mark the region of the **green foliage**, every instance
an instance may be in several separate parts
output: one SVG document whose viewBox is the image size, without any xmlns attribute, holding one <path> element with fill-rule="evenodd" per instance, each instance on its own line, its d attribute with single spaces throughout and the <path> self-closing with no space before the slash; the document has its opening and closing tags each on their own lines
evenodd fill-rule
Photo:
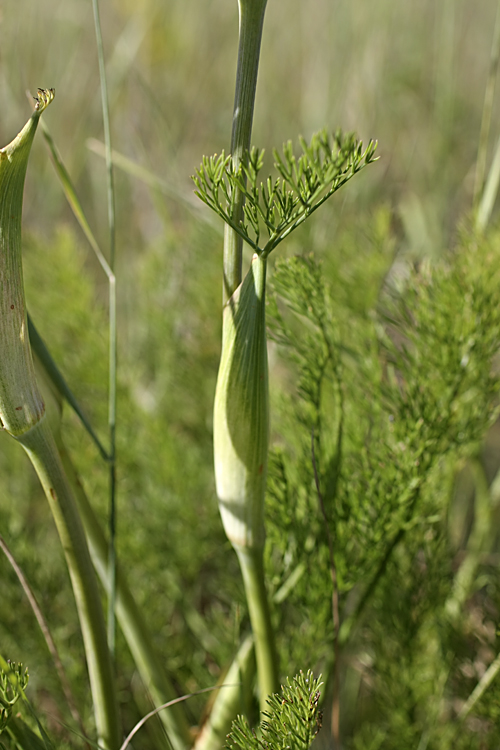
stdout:
<svg viewBox="0 0 500 750">
<path fill-rule="evenodd" d="M 20 717 L 16 716 L 9 726 L 9 734 L 13 744 L 8 746 L 16 750 L 54 750 L 54 747 L 48 738 L 47 735 L 41 732 L 42 737 L 36 734 Z"/>
<path fill-rule="evenodd" d="M 364 740 L 382 730 L 385 748 L 417 741 L 427 733 L 440 738 L 438 747 L 447 747 L 447 705 L 459 685 L 452 655 L 466 634 L 450 629 L 445 604 L 453 584 L 447 528 L 448 505 L 456 462 L 476 454 L 480 442 L 496 418 L 499 383 L 495 360 L 500 340 L 500 281 L 497 238 L 485 242 L 464 234 L 454 253 L 438 264 L 409 268 L 403 281 L 389 278 L 379 302 L 379 313 L 370 317 L 357 304 L 350 309 L 338 303 L 337 288 L 348 298 L 348 265 L 342 278 L 327 277 L 312 256 L 277 261 L 273 281 L 274 294 L 269 307 L 272 335 L 293 371 L 293 378 L 285 374 L 287 395 L 278 397 L 279 433 L 271 464 L 268 492 L 268 563 L 278 595 L 293 580 L 281 608 L 280 646 L 289 664 L 306 657 L 312 664 L 332 659 L 331 605 L 325 592 L 331 590 L 327 537 L 318 503 L 313 470 L 311 436 L 334 547 L 342 619 L 341 640 L 345 648 L 360 648 L 371 668 L 367 672 L 372 697 L 360 706 L 378 705 L 375 721 L 365 707 L 368 730 L 360 730 Z M 356 709 L 344 704 L 347 716 Z"/>
<path fill-rule="evenodd" d="M 0 734 L 5 730 L 12 716 L 13 708 L 23 693 L 28 683 L 29 677 L 28 673 L 21 663 L 7 662 L 0 665 Z"/>
<path fill-rule="evenodd" d="M 258 732 L 251 730 L 245 718 L 240 716 L 234 722 L 226 744 L 227 749 L 239 748 L 243 750 L 307 750 L 321 727 L 322 713 L 319 708 L 321 678 L 315 679 L 310 670 L 305 676 L 302 672 L 283 686 L 281 695 L 272 695 L 266 700 L 269 708 Z"/>
<path fill-rule="evenodd" d="M 484 243 L 478 246 L 473 238 L 466 238 L 454 255 L 433 270 L 425 263 L 410 280 L 404 295 L 392 309 L 393 317 L 389 321 L 386 355 L 390 396 L 399 415 L 394 421 L 394 437 L 414 452 L 417 460 L 431 454 L 442 454 L 451 449 L 469 446 L 480 439 L 496 414 L 493 405 L 498 389 L 498 376 L 490 366 L 499 346 L 500 314 L 498 309 L 500 277 L 496 268 L 497 253 L 494 246 Z M 398 373 L 402 373 L 403 381 L 398 383 Z"/>
<path fill-rule="evenodd" d="M 291 140 L 284 144 L 282 156 L 275 148 L 274 153 L 274 165 L 280 176 L 274 179 L 270 175 L 265 183 L 259 183 L 259 174 L 264 164 L 264 151 L 253 147 L 247 157 L 235 168 L 231 156 L 225 156 L 224 151 L 220 156 L 204 157 L 201 165 L 193 179 L 197 189 L 195 194 L 230 226 L 257 252 L 266 256 L 341 187 L 366 165 L 375 160 L 376 143 L 371 141 L 364 152 L 362 144 L 351 134 L 344 136 L 339 130 L 335 134 L 332 142 L 324 129 L 313 136 L 309 144 L 301 137 L 300 142 L 302 154 L 297 158 L 294 154 Z M 231 197 L 236 189 L 247 199 L 244 208 L 244 218 L 239 225 L 235 219 L 236 206 Z M 267 236 L 263 246 L 259 246 L 262 228 Z"/>
</svg>

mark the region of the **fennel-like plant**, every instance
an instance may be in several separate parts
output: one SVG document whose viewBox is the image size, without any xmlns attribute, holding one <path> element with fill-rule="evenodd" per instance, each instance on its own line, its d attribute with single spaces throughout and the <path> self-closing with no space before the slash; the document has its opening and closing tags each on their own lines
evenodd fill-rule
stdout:
<svg viewBox="0 0 500 750">
<path fill-rule="evenodd" d="M 12 717 L 12 713 L 17 702 L 22 695 L 28 683 L 29 677 L 27 670 L 21 664 L 9 663 L 5 666 L 9 667 L 6 671 L 0 664 L 0 734 L 4 731 Z"/>
<path fill-rule="evenodd" d="M 365 151 L 352 135 L 345 138 L 338 131 L 332 144 L 325 130 L 314 136 L 309 144 L 301 138 L 302 155 L 296 158 L 290 141 L 284 147 L 282 156 L 275 150 L 275 166 L 280 176 L 258 183 L 263 163 L 263 152 L 250 146 L 251 130 L 262 26 L 266 3 L 240 0 L 240 43 L 231 147 L 231 154 L 204 158 L 194 178 L 196 193 L 225 223 L 223 283 L 223 341 L 214 408 L 214 456 L 216 484 L 220 511 L 226 533 L 238 555 L 255 639 L 261 710 L 265 708 L 266 697 L 277 690 L 279 669 L 270 609 L 266 588 L 263 560 L 265 534 L 264 505 L 269 444 L 269 404 L 266 326 L 265 317 L 267 260 L 270 253 L 358 171 L 374 160 L 376 144 L 371 141 Z M 254 250 L 251 267 L 242 282 L 242 247 L 244 241 Z"/>
<path fill-rule="evenodd" d="M 276 694 L 269 697 L 259 733 L 251 730 L 246 720 L 240 716 L 234 722 L 226 743 L 227 750 L 239 749 L 244 750 L 281 750 L 281 748 L 292 748 L 296 750 L 307 750 L 322 726 L 322 714 L 319 705 L 321 678 L 316 679 L 309 670 L 305 675 L 301 673 L 281 687 L 281 694 Z"/>
</svg>

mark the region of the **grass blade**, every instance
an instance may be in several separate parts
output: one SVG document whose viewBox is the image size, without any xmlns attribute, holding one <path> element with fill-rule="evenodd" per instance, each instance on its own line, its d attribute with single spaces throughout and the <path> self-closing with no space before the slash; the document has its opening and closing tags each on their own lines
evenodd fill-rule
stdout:
<svg viewBox="0 0 500 750">
<path fill-rule="evenodd" d="M 111 269 L 99 246 L 91 229 L 69 174 L 59 154 L 47 127 L 42 120 L 41 125 L 42 133 L 47 144 L 52 161 L 66 197 L 71 208 L 78 222 L 97 258 L 104 272 L 108 278 L 112 275 Z"/>
<path fill-rule="evenodd" d="M 65 398 L 68 403 L 77 415 L 98 449 L 101 456 L 105 461 L 109 461 L 109 455 L 100 441 L 88 419 L 82 410 L 76 398 L 69 387 L 65 379 L 51 355 L 44 341 L 35 326 L 31 318 L 28 313 L 28 326 L 30 341 L 34 353 L 41 362 L 47 375 L 63 398 Z"/>
<path fill-rule="evenodd" d="M 206 211 L 198 202 L 189 195 L 183 195 L 179 189 L 141 165 L 112 148 L 111 155 L 114 166 L 133 177 L 143 182 L 150 187 L 161 192 L 165 195 L 179 203 L 201 220 L 208 224 L 220 234 L 224 234 L 220 222 L 213 216 L 212 212 Z M 100 157 L 105 158 L 106 153 L 105 144 L 93 138 L 87 140 L 87 148 Z"/>
<path fill-rule="evenodd" d="M 111 155 L 111 136 L 107 86 L 98 0 L 92 0 L 98 56 L 105 144 L 106 150 L 106 165 L 109 236 L 109 265 L 112 273 L 108 276 L 109 284 L 109 394 L 108 417 L 110 448 L 109 475 L 109 533 L 110 537 L 109 552 L 109 562 L 110 588 L 108 600 L 108 639 L 111 655 L 115 653 L 116 626 L 115 621 L 116 581 L 116 430 L 117 395 L 116 379 L 117 375 L 117 327 L 115 262 L 115 202 L 113 170 Z"/>
</svg>

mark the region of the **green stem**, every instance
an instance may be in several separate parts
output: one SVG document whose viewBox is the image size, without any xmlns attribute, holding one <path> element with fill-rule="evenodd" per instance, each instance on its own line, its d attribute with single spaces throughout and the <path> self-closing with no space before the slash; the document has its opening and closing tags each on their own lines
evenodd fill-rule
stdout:
<svg viewBox="0 0 500 750">
<path fill-rule="evenodd" d="M 178 697 L 163 668 L 163 663 L 154 649 L 149 631 L 142 612 L 139 608 L 128 586 L 123 572 L 118 564 L 116 572 L 116 615 L 144 684 L 149 692 L 154 703 L 158 707 Z M 79 512 L 85 531 L 93 564 L 104 588 L 109 595 L 111 586 L 108 545 L 99 522 L 96 517 L 63 444 L 59 438 L 58 445 L 66 475 L 73 489 Z M 160 712 L 159 716 L 168 734 L 173 750 L 186 750 L 192 742 L 187 721 L 181 704 L 176 704 L 165 710 Z"/>
<path fill-rule="evenodd" d="M 261 708 L 266 709 L 266 697 L 279 689 L 276 649 L 265 582 L 263 555 L 265 537 L 264 512 L 269 436 L 269 406 L 265 308 L 266 260 L 254 255 L 250 270 L 224 310 L 223 343 L 214 407 L 214 449 L 216 484 L 220 511 L 226 533 L 238 555 L 245 586 L 256 650 Z"/>
<path fill-rule="evenodd" d="M 225 321 L 223 350 L 216 394 L 214 433 L 216 477 L 220 507 L 226 531 L 238 555 L 245 586 L 256 650 L 261 708 L 266 709 L 266 697 L 279 689 L 276 647 L 265 583 L 263 560 L 263 511 L 268 444 L 268 385 L 264 303 L 266 262 L 254 258 L 251 285 L 242 284 L 242 238 L 234 228 L 226 224 L 224 238 L 223 277 L 223 296 Z M 240 34 L 231 144 L 232 163 L 237 169 L 242 160 L 247 160 L 250 148 L 254 106 L 263 24 L 267 0 L 239 0 Z M 242 218 L 245 197 L 243 191 L 235 188 L 232 197 L 234 225 L 238 226 Z"/>
<path fill-rule="evenodd" d="M 117 401 L 117 333 L 116 282 L 116 277 L 114 273 L 109 277 L 109 388 L 108 421 L 110 441 L 109 482 L 109 578 L 110 584 L 108 594 L 108 640 L 111 653 L 114 657 L 116 635 L 115 612 L 117 564 L 116 543 L 117 512 L 116 493 L 116 423 Z"/>
<path fill-rule="evenodd" d="M 110 442 L 109 485 L 110 498 L 109 509 L 109 527 L 110 533 L 109 556 L 109 572 L 110 584 L 108 600 L 108 639 L 111 652 L 114 657 L 115 645 L 115 608 L 116 586 L 116 458 L 117 362 L 116 278 L 115 273 L 115 210 L 113 168 L 111 152 L 111 135 L 108 98 L 103 45 L 98 0 L 92 0 L 98 56 L 105 144 L 109 232 L 110 240 L 109 262 L 110 272 L 108 276 L 109 286 L 109 386 L 108 419 Z"/>
<path fill-rule="evenodd" d="M 278 691 L 279 685 L 278 658 L 275 644 L 274 630 L 272 626 L 268 596 L 266 591 L 263 558 L 263 548 L 259 547 L 251 548 L 235 546 L 242 573 L 255 643 L 255 647 L 259 685 L 259 695 L 261 711 L 267 710 L 266 700 L 269 695 Z"/>
<path fill-rule="evenodd" d="M 492 115 L 494 99 L 495 88 L 498 75 L 498 68 L 500 60 L 500 0 L 497 4 L 496 15 L 490 59 L 490 63 L 484 99 L 483 109 L 476 167 L 474 188 L 473 203 L 474 208 L 477 209 L 484 186 L 488 145 Z"/>
<path fill-rule="evenodd" d="M 234 165 L 237 167 L 250 148 L 254 106 L 264 17 L 267 0 L 239 0 L 240 33 L 236 82 L 231 143 L 231 152 Z M 224 275 L 223 298 L 225 304 L 242 281 L 242 239 L 234 229 L 226 225 L 224 237 L 224 257 L 223 261 Z M 235 205 L 234 221 L 238 225 L 243 215 L 244 197 L 239 190 L 234 190 L 233 201 Z"/>
<path fill-rule="evenodd" d="M 457 730 L 461 728 L 463 722 L 483 696 L 486 691 L 497 676 L 500 670 L 500 653 L 490 665 L 484 674 L 463 706 L 458 716 L 459 723 Z"/>
<path fill-rule="evenodd" d="M 86 654 L 95 713 L 99 744 L 107 750 L 116 750 L 120 744 L 120 730 L 113 672 L 108 645 L 100 596 L 85 537 L 85 533 L 79 516 L 74 497 L 63 467 L 54 439 L 46 418 L 42 417 L 38 423 L 17 438 L 28 454 L 40 479 L 51 508 L 65 554 L 78 610 Z"/>
<path fill-rule="evenodd" d="M 482 555 L 490 551 L 495 532 L 495 528 L 492 516 L 494 504 L 483 465 L 479 456 L 471 458 L 471 467 L 474 473 L 475 483 L 474 526 L 467 542 L 466 553 L 455 575 L 452 591 L 445 604 L 445 610 L 452 621 L 457 620 L 462 614 L 464 605 L 472 592 Z"/>
<path fill-rule="evenodd" d="M 385 552 L 368 583 L 364 589 L 363 593 L 355 608 L 353 613 L 342 622 L 339 632 L 339 644 L 341 648 L 348 640 L 352 630 L 360 621 L 366 607 L 370 601 L 376 589 L 379 582 L 383 576 L 394 552 L 397 547 L 404 538 L 408 530 L 408 523 L 412 516 L 416 503 L 420 496 L 421 480 L 408 497 L 404 492 L 402 496 L 408 503 L 407 510 L 403 524 L 389 542 Z"/>
<path fill-rule="evenodd" d="M 252 691 L 255 674 L 255 668 L 254 639 L 252 634 L 245 638 L 240 647 L 222 682 L 223 686 L 227 685 L 229 687 L 219 691 L 216 696 L 208 718 L 196 740 L 193 750 L 220 750 L 225 744 L 227 736 L 231 730 L 233 720 L 237 714 L 248 714 L 248 708 Z"/>
</svg>

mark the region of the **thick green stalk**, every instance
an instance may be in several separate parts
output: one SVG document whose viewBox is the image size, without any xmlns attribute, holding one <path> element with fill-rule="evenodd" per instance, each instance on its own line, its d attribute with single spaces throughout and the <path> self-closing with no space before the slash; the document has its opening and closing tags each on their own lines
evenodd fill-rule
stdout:
<svg viewBox="0 0 500 750">
<path fill-rule="evenodd" d="M 46 413 L 62 462 L 67 479 L 71 486 L 85 532 L 93 565 L 108 596 L 111 588 L 109 553 L 109 546 L 101 526 L 94 512 L 65 447 L 61 433 L 62 406 L 65 387 L 62 394 L 59 377 L 53 378 L 53 366 L 47 367 L 47 356 L 43 360 L 35 359 L 36 373 L 46 405 Z M 133 595 L 128 586 L 124 571 L 117 565 L 116 590 L 116 616 L 129 647 L 142 680 L 156 707 L 176 699 L 177 695 L 154 648 L 149 630 L 143 614 L 137 605 Z M 167 732 L 172 750 L 185 750 L 193 743 L 182 704 L 178 703 L 160 712 L 159 716 Z"/>
<path fill-rule="evenodd" d="M 255 675 L 255 656 L 253 646 L 254 641 L 253 636 L 249 635 L 243 641 L 222 682 L 223 689 L 218 691 L 211 709 L 209 716 L 196 740 L 193 750 L 218 750 L 225 746 L 227 736 L 231 729 L 232 723 L 237 715 L 248 715 L 248 703 L 252 692 Z"/>
<path fill-rule="evenodd" d="M 242 571 L 254 637 L 259 683 L 261 711 L 265 708 L 265 701 L 269 695 L 279 690 L 278 661 L 269 605 L 269 601 L 265 585 L 265 579 L 262 549 L 250 549 L 243 547 L 235 547 Z"/>
<path fill-rule="evenodd" d="M 28 454 L 39 477 L 50 505 L 65 554 L 78 610 L 86 654 L 99 741 L 103 748 L 114 749 L 120 746 L 120 731 L 114 681 L 100 596 L 83 529 L 71 488 L 66 477 L 56 445 L 46 419 L 42 418 L 35 426 L 17 438 Z"/>
<path fill-rule="evenodd" d="M 237 552 L 242 571 L 254 635 L 257 660 L 261 708 L 265 709 L 267 695 L 278 690 L 279 686 L 275 641 L 265 583 L 263 563 L 264 529 L 264 505 L 269 437 L 269 407 L 265 313 L 266 260 L 254 255 L 251 269 L 242 284 L 242 238 L 226 224 L 224 239 L 223 280 L 224 319 L 223 326 L 223 347 L 217 384 L 214 411 L 214 449 L 216 480 L 220 511 L 226 532 Z M 240 34 L 231 144 L 232 163 L 236 169 L 250 150 L 254 106 L 263 24 L 267 0 L 239 0 Z M 232 197 L 234 222 L 238 224 L 243 217 L 244 196 L 235 188 Z"/>
<path fill-rule="evenodd" d="M 250 148 L 255 97 L 264 17 L 267 0 L 239 0 L 239 21 L 240 29 L 238 59 L 231 142 L 231 151 L 233 162 L 236 169 Z M 225 224 L 223 268 L 224 272 L 223 299 L 225 303 L 242 281 L 242 238 L 232 229 Z M 236 190 L 233 196 L 233 201 L 236 207 L 234 217 L 236 224 L 242 219 L 244 199 L 240 192 Z"/>
<path fill-rule="evenodd" d="M 0 344 L 2 355 L 0 362 L 0 418 L 3 426 L 27 451 L 39 476 L 51 507 L 65 553 L 75 596 L 87 658 L 99 743 L 107 750 L 114 750 L 119 746 L 120 732 L 112 668 L 107 644 L 105 626 L 97 582 L 91 563 L 84 532 L 70 487 L 64 474 L 60 458 L 46 417 L 44 404 L 36 381 L 27 330 L 21 255 L 21 223 L 23 188 L 29 154 L 40 115 L 53 99 L 54 90 L 39 90 L 33 115 L 13 142 L 0 151 Z"/>
<path fill-rule="evenodd" d="M 118 564 L 116 571 L 116 615 L 143 682 L 150 694 L 155 706 L 160 706 L 178 697 L 164 670 L 163 663 L 153 647 L 151 636 L 144 618 L 128 586 L 123 570 Z M 64 447 L 60 445 L 61 458 L 69 481 L 73 487 L 78 508 L 86 533 L 93 564 L 104 588 L 109 595 L 111 585 L 110 580 L 108 545 L 99 522 L 79 481 L 72 463 Z M 168 734 L 173 750 L 185 750 L 193 743 L 182 704 L 176 704 L 158 714 Z"/>
</svg>

